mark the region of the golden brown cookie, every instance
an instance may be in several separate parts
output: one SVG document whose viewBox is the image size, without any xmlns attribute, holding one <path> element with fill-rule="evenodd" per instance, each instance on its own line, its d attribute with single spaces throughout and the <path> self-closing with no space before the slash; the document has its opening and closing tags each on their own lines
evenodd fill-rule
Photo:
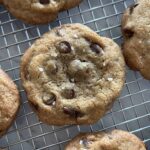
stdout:
<svg viewBox="0 0 150 150">
<path fill-rule="evenodd" d="M 25 90 L 26 90 L 29 101 L 32 105 L 40 120 L 48 124 L 58 125 L 73 124 L 89 124 L 98 121 L 111 107 L 113 103 L 119 95 L 124 83 L 125 71 L 125 66 L 123 57 L 119 47 L 115 42 L 110 39 L 100 36 L 86 26 L 79 24 L 67 24 L 56 28 L 45 34 L 32 45 L 25 53 L 22 59 L 21 66 L 21 76 Z"/>
<path fill-rule="evenodd" d="M 56 19 L 57 16 L 60 11 L 69 9 L 70 8 L 77 6 L 82 0 L 4 0 L 4 2 L 3 2 L 7 9 L 16 17 L 26 22 L 26 23 L 37 24 L 42 24 L 50 22 Z"/>
<path fill-rule="evenodd" d="M 148 0 L 142 0 L 137 3 L 131 6 L 127 9 L 123 15 L 122 20 L 122 30 L 124 38 L 123 48 L 126 61 L 129 67 L 134 70 L 140 71 L 141 73 L 144 77 L 145 78 L 150 80 L 150 36 L 149 32 L 150 34 L 150 1 Z"/>
<path fill-rule="evenodd" d="M 66 147 L 65 150 L 146 150 L 144 143 L 134 135 L 128 132 L 120 130 L 113 130 L 113 131 L 105 133 L 106 132 L 88 133 L 82 133 L 77 136 L 72 140 L 69 143 Z"/>
<path fill-rule="evenodd" d="M 2 136 L 8 129 L 12 123 L 14 119 L 19 108 L 20 102 L 19 93 L 16 86 L 13 82 L 8 76 L 7 74 L 0 69 L 0 136 Z"/>
</svg>

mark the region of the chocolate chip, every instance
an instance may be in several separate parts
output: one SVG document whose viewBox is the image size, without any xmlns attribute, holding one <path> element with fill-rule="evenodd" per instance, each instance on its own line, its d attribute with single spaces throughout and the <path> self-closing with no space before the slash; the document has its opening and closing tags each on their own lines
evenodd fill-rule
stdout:
<svg viewBox="0 0 150 150">
<path fill-rule="evenodd" d="M 58 48 L 60 53 L 70 53 L 71 51 L 71 47 L 70 43 L 66 41 L 62 41 L 61 43 L 60 41 Z"/>
<path fill-rule="evenodd" d="M 63 110 L 65 114 L 69 115 L 69 116 L 74 118 L 81 117 L 84 115 L 80 112 L 72 108 L 66 107 L 64 107 Z"/>
<path fill-rule="evenodd" d="M 137 3 L 132 5 L 131 5 L 129 9 L 130 10 L 130 14 L 132 14 L 134 10 L 134 8 L 138 6 L 140 4 Z"/>
<path fill-rule="evenodd" d="M 46 5 L 44 4 L 49 4 L 50 1 L 48 0 L 39 0 L 40 3 Z"/>
<path fill-rule="evenodd" d="M 55 94 L 51 93 L 52 94 L 48 94 L 43 96 L 43 100 L 44 104 L 49 105 L 55 105 L 56 99 L 56 98 Z"/>
<path fill-rule="evenodd" d="M 91 50 L 97 54 L 99 54 L 103 52 L 102 46 L 101 48 L 98 44 L 94 43 L 92 43 L 90 46 Z"/>
<path fill-rule="evenodd" d="M 63 92 L 64 97 L 68 99 L 73 99 L 75 97 L 75 93 L 74 89 L 65 89 Z"/>
<path fill-rule="evenodd" d="M 123 31 L 126 38 L 131 38 L 134 34 L 134 32 L 130 29 L 124 29 Z"/>
</svg>

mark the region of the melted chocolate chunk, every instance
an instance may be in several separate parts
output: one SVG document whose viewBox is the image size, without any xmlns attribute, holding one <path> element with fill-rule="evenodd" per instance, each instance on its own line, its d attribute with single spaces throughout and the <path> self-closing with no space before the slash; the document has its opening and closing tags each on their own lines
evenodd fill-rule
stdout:
<svg viewBox="0 0 150 150">
<path fill-rule="evenodd" d="M 98 44 L 92 43 L 90 46 L 91 50 L 97 54 L 103 53 L 101 52 L 103 51 L 102 46 L 101 48 Z"/>
<path fill-rule="evenodd" d="M 56 97 L 55 94 L 51 93 L 51 94 L 47 96 L 43 96 L 43 100 L 44 104 L 49 105 L 54 105 L 56 101 Z"/>
<path fill-rule="evenodd" d="M 124 29 L 124 34 L 126 38 L 129 38 L 133 37 L 134 33 L 131 29 Z"/>
<path fill-rule="evenodd" d="M 131 5 L 129 9 L 130 10 L 130 14 L 132 14 L 134 10 L 134 8 L 138 6 L 140 4 L 137 3 L 132 5 Z"/>
<path fill-rule="evenodd" d="M 80 112 L 72 108 L 64 107 L 63 110 L 65 114 L 69 115 L 69 116 L 74 118 L 81 117 L 84 115 Z"/>
<path fill-rule="evenodd" d="M 62 41 L 61 43 L 60 41 L 58 48 L 60 53 L 70 53 L 71 51 L 71 47 L 70 43 L 66 41 Z"/>
<path fill-rule="evenodd" d="M 39 0 L 40 3 L 46 5 L 44 4 L 49 4 L 50 1 L 48 0 Z"/>
</svg>

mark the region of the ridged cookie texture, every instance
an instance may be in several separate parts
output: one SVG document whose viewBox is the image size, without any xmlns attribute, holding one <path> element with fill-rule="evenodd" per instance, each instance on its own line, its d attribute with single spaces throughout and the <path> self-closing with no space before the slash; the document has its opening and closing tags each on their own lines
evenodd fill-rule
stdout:
<svg viewBox="0 0 150 150">
<path fill-rule="evenodd" d="M 80 24 L 67 24 L 56 28 L 45 34 L 32 45 L 25 53 L 22 59 L 21 66 L 21 78 L 23 82 L 23 85 L 27 93 L 28 99 L 41 121 L 51 125 L 80 124 L 89 124 L 98 121 L 111 107 L 113 103 L 119 95 L 124 83 L 125 73 L 125 65 L 123 56 L 119 47 L 113 40 L 100 36 L 89 28 Z"/>
<path fill-rule="evenodd" d="M 11 125 L 12 123 L 15 118 L 17 112 L 19 108 L 20 102 L 19 92 L 18 91 L 16 86 L 13 82 L 8 76 L 5 72 L 0 69 L 0 137 L 5 134 L 8 129 Z"/>
<path fill-rule="evenodd" d="M 16 17 L 22 20 L 27 23 L 34 24 L 44 24 L 52 21 L 55 20 L 59 12 L 76 6 L 83 0 L 3 0 L 3 2 L 7 9 Z"/>
<path fill-rule="evenodd" d="M 123 15 L 122 20 L 122 30 L 124 38 L 123 48 L 124 52 L 124 57 L 125 55 L 126 62 L 131 69 L 135 70 L 140 71 L 144 78 L 149 79 L 150 81 L 150 1 L 148 0 L 140 0 L 135 4 L 131 6 L 127 9 Z"/>
<path fill-rule="evenodd" d="M 112 131 L 106 132 L 88 133 L 82 133 L 77 136 L 72 140 L 69 142 L 65 149 L 66 150 L 146 150 L 146 148 L 143 142 L 134 135 L 128 132 L 121 130 L 114 130 Z"/>
</svg>

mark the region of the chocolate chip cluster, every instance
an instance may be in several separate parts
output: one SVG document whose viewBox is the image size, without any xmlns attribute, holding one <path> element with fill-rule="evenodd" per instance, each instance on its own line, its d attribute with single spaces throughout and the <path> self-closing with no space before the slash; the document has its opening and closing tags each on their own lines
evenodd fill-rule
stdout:
<svg viewBox="0 0 150 150">
<path fill-rule="evenodd" d="M 66 73 L 69 79 L 69 82 L 63 84 L 60 89 L 61 89 L 61 93 L 60 91 L 62 97 L 68 100 L 72 100 L 77 97 L 78 94 L 76 88 L 76 83 L 81 82 L 81 83 L 89 80 L 92 78 L 93 73 L 95 69 L 93 63 L 87 60 L 82 60 L 76 57 L 68 61 L 70 63 L 66 64 L 65 63 L 62 65 L 66 66 Z M 57 57 L 64 58 L 62 59 L 69 57 L 74 54 L 75 49 L 72 44 L 68 41 L 61 41 L 55 45 L 59 56 Z M 46 71 L 49 76 L 59 74 L 59 70 L 60 68 L 58 66 L 57 61 L 53 60 L 49 60 L 48 62 L 47 60 Z M 50 93 L 48 94 L 44 94 L 42 98 L 43 99 L 43 103 L 52 107 L 55 107 L 57 99 L 57 95 L 56 97 L 55 93 Z M 98 44 L 87 41 L 87 42 L 89 45 L 90 53 L 94 55 L 100 55 L 104 54 L 104 51 L 102 47 Z M 63 108 L 63 112 L 68 115 L 75 118 L 80 117 L 82 117 L 84 114 L 81 112 L 75 109 L 70 107 L 64 106 Z"/>
</svg>

